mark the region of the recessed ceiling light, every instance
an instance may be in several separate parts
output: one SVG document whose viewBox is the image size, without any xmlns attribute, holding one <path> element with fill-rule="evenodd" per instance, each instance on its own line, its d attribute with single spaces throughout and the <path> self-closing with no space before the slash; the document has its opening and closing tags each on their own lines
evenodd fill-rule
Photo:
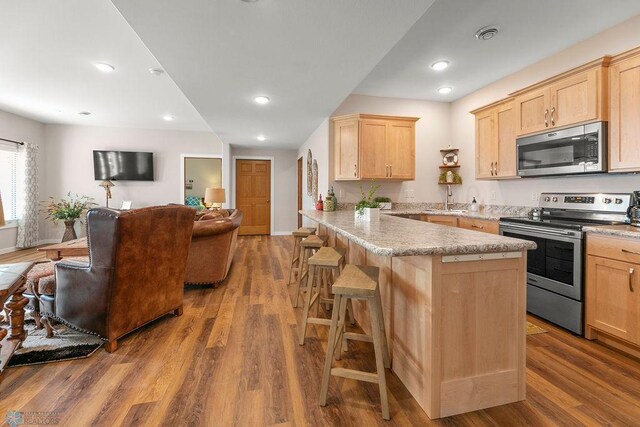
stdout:
<svg viewBox="0 0 640 427">
<path fill-rule="evenodd" d="M 265 141 L 266 139 L 266 137 L 262 135 L 259 135 L 257 138 L 258 141 Z"/>
<path fill-rule="evenodd" d="M 255 102 L 259 104 L 266 104 L 270 102 L 270 98 L 266 96 L 256 96 L 254 99 Z"/>
<path fill-rule="evenodd" d="M 499 30 L 499 28 L 495 26 L 487 26 L 480 29 L 475 33 L 475 37 L 480 40 L 488 40 L 492 38 L 498 34 Z"/>
<path fill-rule="evenodd" d="M 434 62 L 431 66 L 432 69 L 436 71 L 440 71 L 446 69 L 449 65 L 450 64 L 449 61 L 445 60 L 439 60 L 441 61 Z"/>
<path fill-rule="evenodd" d="M 452 90 L 452 88 L 450 87 L 442 87 L 438 89 L 438 93 L 442 94 L 443 95 L 449 94 Z"/>
<path fill-rule="evenodd" d="M 149 68 L 148 70 L 150 73 L 151 74 L 155 76 L 160 76 L 166 72 L 162 69 L 158 68 Z"/>
<path fill-rule="evenodd" d="M 94 66 L 100 71 L 107 73 L 113 72 L 115 69 L 115 67 L 109 64 L 105 63 L 95 63 Z"/>
<path fill-rule="evenodd" d="M 166 114 L 162 116 L 163 120 L 168 121 L 173 121 L 174 119 L 174 117 L 173 116 L 169 114 Z"/>
<path fill-rule="evenodd" d="M 91 115 L 91 112 L 86 111 L 83 111 L 78 113 L 80 115 L 82 115 L 86 116 Z"/>
</svg>

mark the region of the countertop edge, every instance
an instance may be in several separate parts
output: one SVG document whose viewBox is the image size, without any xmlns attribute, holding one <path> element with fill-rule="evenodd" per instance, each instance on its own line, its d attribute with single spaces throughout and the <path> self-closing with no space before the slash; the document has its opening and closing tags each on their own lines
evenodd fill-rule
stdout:
<svg viewBox="0 0 640 427">
<path fill-rule="evenodd" d="M 583 227 L 583 231 L 593 234 L 609 236 L 614 237 L 622 237 L 636 239 L 640 240 L 640 228 L 635 227 L 628 225 L 622 225 L 620 226 L 587 226 Z"/>
</svg>

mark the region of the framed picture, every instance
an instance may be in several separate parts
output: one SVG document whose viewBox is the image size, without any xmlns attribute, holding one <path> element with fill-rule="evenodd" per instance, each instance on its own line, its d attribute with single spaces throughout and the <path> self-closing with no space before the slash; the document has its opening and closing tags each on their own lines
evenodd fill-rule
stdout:
<svg viewBox="0 0 640 427">
<path fill-rule="evenodd" d="M 132 205 L 132 201 L 123 201 L 120 209 L 123 210 L 130 210 Z"/>
</svg>

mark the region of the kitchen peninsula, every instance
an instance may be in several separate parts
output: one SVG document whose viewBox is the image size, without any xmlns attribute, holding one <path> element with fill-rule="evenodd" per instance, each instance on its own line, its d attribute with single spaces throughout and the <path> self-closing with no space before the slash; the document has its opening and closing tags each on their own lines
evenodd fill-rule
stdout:
<svg viewBox="0 0 640 427">
<path fill-rule="evenodd" d="M 318 224 L 318 234 L 328 234 L 330 246 L 347 248 L 348 263 L 379 267 L 383 311 L 393 370 L 430 418 L 434 419 L 518 401 L 525 399 L 526 251 L 536 247 L 533 242 L 384 215 L 378 221 L 368 222 L 354 219 L 354 211 L 323 212 L 319 211 L 300 211 L 306 218 Z M 365 306 L 354 304 L 356 318 L 364 330 L 369 330 Z"/>
</svg>

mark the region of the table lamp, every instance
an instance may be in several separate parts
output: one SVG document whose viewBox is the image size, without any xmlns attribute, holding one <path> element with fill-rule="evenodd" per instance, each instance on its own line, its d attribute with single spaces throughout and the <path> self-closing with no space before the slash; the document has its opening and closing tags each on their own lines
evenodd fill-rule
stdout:
<svg viewBox="0 0 640 427">
<path fill-rule="evenodd" d="M 5 225 L 5 221 L 3 209 L 2 198 L 0 193 L 0 227 Z"/>
<path fill-rule="evenodd" d="M 98 185 L 104 188 L 106 193 L 106 206 L 108 209 L 108 205 L 109 199 L 112 199 L 111 188 L 115 186 L 110 180 L 104 180 Z"/>
<path fill-rule="evenodd" d="M 207 207 L 212 207 L 211 205 L 215 203 L 220 205 L 215 209 L 221 209 L 222 203 L 226 202 L 225 196 L 225 192 L 224 188 L 206 188 L 205 193 L 204 202 Z"/>
</svg>

